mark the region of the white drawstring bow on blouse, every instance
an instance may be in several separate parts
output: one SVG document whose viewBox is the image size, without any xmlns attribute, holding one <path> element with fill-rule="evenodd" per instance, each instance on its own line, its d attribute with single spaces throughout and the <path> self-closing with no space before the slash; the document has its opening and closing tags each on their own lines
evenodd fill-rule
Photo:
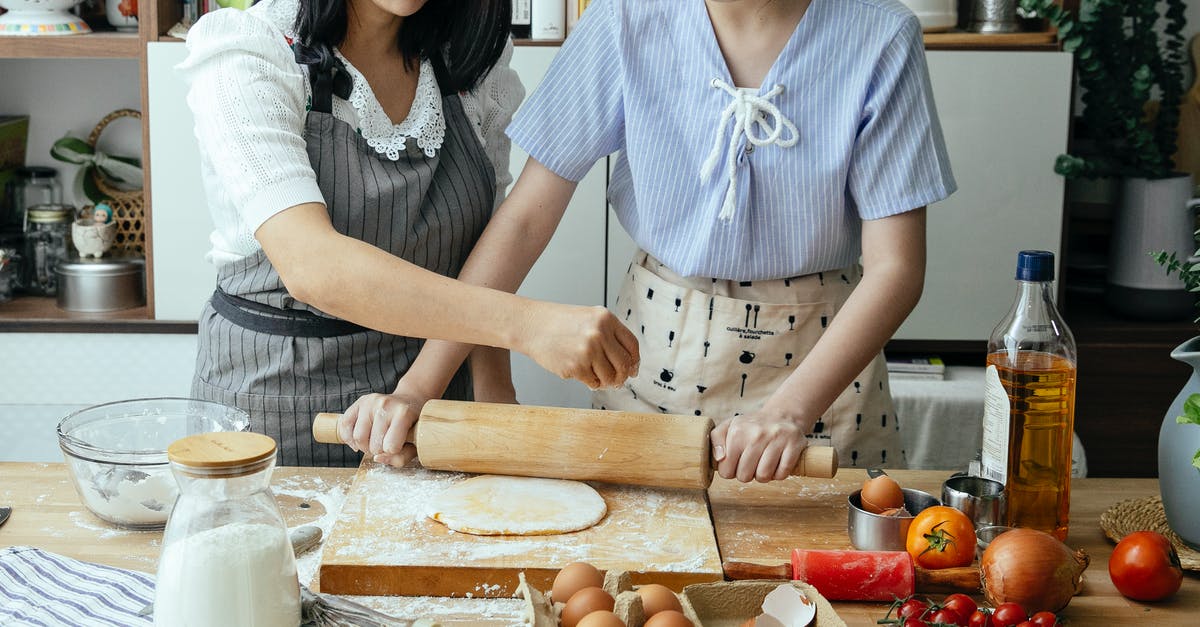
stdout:
<svg viewBox="0 0 1200 627">
<path fill-rule="evenodd" d="M 797 127 L 769 100 L 784 91 L 783 85 L 776 85 L 763 96 L 736 89 L 718 78 L 714 78 L 711 83 L 712 87 L 721 89 L 733 97 L 733 101 L 723 110 L 719 124 L 714 135 L 714 146 L 701 168 L 701 182 L 707 182 L 715 168 L 721 152 L 723 136 L 732 116 L 734 123 L 727 140 L 726 161 L 729 181 L 722 208 L 717 218 L 728 223 L 732 218 L 736 203 L 737 179 L 737 147 L 740 136 L 744 135 L 748 143 L 758 146 L 774 144 L 784 148 L 794 146 L 798 140 Z M 756 124 L 768 132 L 764 137 L 756 136 L 752 129 Z M 782 133 L 785 129 L 790 131 L 790 137 L 785 138 Z"/>
</svg>

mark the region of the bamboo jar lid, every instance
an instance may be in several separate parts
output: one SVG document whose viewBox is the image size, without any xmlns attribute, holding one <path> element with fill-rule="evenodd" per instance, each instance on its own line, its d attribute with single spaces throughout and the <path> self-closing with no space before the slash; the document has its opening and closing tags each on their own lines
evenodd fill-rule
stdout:
<svg viewBox="0 0 1200 627">
<path fill-rule="evenodd" d="M 173 463 L 192 469 L 208 471 L 204 474 L 225 474 L 221 471 L 246 470 L 246 466 L 254 466 L 273 459 L 276 452 L 276 443 L 270 436 L 252 432 L 215 432 L 188 436 L 175 441 L 167 449 L 168 459 Z"/>
</svg>

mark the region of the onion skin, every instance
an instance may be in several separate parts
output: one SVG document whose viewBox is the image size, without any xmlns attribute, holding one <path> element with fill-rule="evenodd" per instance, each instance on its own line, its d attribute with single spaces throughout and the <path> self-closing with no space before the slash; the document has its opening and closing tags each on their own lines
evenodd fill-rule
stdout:
<svg viewBox="0 0 1200 627">
<path fill-rule="evenodd" d="M 1082 574 L 1090 564 L 1090 558 L 1081 550 L 1072 552 L 1066 545 L 1047 533 L 1030 529 L 1015 529 L 998 536 L 989 544 L 979 562 L 986 600 L 995 607 L 1006 602 L 1017 602 L 1031 614 L 1041 611 L 1058 612 L 1067 606 L 1072 597 L 1082 589 Z"/>
</svg>

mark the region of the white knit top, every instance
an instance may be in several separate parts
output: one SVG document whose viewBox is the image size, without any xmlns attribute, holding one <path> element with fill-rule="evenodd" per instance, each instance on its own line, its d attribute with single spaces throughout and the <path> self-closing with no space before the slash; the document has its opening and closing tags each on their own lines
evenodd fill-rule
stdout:
<svg viewBox="0 0 1200 627">
<path fill-rule="evenodd" d="M 303 136 L 310 91 L 306 67 L 296 63 L 289 44 L 297 9 L 297 0 L 263 0 L 247 10 L 223 9 L 204 15 L 187 33 L 188 58 L 177 67 L 189 85 L 187 100 L 195 118 L 195 131 L 201 154 L 202 177 L 214 226 L 208 260 L 218 266 L 247 257 L 261 248 L 253 233 L 270 217 L 287 208 L 308 202 L 324 202 L 307 154 Z M 431 63 L 421 63 L 416 96 L 406 119 L 393 125 L 362 74 L 337 52 L 355 80 L 349 100 L 333 99 L 333 116 L 354 126 L 382 158 L 396 160 L 410 139 L 430 157 L 441 148 L 445 133 L 441 94 Z M 473 124 L 496 175 L 497 205 L 512 179 L 509 169 L 510 142 L 504 131 L 525 93 L 518 77 L 509 65 L 513 51 L 510 41 L 498 63 L 475 90 L 460 95 L 466 115 Z"/>
</svg>

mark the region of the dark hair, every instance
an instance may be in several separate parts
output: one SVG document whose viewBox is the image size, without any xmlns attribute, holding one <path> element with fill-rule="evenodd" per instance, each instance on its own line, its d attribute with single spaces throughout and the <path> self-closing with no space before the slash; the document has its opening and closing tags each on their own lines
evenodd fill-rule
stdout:
<svg viewBox="0 0 1200 627">
<path fill-rule="evenodd" d="M 498 60 L 506 44 L 511 27 L 511 0 L 430 0 L 420 10 L 405 19 L 398 36 L 398 45 L 407 62 L 427 59 L 431 61 L 443 95 L 470 90 L 488 73 Z M 316 50 L 341 44 L 347 35 L 347 0 L 299 0 L 299 9 L 294 26 L 297 41 Z"/>
</svg>

